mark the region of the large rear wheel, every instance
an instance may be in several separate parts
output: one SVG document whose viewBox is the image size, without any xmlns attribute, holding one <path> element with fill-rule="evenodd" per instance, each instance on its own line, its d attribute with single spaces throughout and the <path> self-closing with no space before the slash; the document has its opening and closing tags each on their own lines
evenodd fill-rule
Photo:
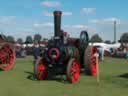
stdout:
<svg viewBox="0 0 128 96">
<path fill-rule="evenodd" d="M 16 56 L 14 48 L 11 44 L 7 43 L 3 43 L 1 44 L 0 53 L 0 69 L 4 70 L 2 71 L 7 71 L 13 69 L 14 65 L 15 65 L 16 57 Z"/>
<path fill-rule="evenodd" d="M 76 83 L 78 81 L 80 73 L 80 65 L 77 59 L 73 58 L 71 58 L 68 63 L 67 67 L 67 71 L 66 76 L 67 74 L 67 79 L 68 79 L 70 83 Z"/>
<path fill-rule="evenodd" d="M 96 65 L 98 62 L 97 63 L 98 57 L 97 53 L 98 55 L 98 51 L 96 47 L 92 46 L 88 46 L 85 51 L 84 54 L 84 60 L 85 72 L 90 75 L 95 76 L 97 75 L 97 69 Z"/>
</svg>

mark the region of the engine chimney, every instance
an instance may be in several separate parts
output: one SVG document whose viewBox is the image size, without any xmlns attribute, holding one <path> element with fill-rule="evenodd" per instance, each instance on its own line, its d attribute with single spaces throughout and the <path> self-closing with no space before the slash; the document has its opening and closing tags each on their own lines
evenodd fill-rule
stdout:
<svg viewBox="0 0 128 96">
<path fill-rule="evenodd" d="M 54 11 L 53 15 L 54 13 L 54 36 L 57 37 L 61 37 L 62 34 L 61 29 L 61 16 L 62 12 L 60 11 Z"/>
</svg>

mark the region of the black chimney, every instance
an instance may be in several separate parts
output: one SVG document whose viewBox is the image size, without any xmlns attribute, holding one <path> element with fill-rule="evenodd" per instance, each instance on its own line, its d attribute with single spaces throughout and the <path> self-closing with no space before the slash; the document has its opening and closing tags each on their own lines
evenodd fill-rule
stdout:
<svg viewBox="0 0 128 96">
<path fill-rule="evenodd" d="M 54 11 L 54 36 L 57 37 L 61 37 L 62 33 L 61 32 L 61 16 L 62 12 L 60 11 Z"/>
</svg>

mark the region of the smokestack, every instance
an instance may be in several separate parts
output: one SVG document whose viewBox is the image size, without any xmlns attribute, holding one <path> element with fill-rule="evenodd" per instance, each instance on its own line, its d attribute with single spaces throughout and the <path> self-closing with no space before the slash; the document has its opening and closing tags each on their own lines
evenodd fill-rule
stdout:
<svg viewBox="0 0 128 96">
<path fill-rule="evenodd" d="M 61 37 L 62 33 L 61 35 L 62 32 L 61 31 L 61 16 L 62 12 L 60 11 L 54 11 L 53 15 L 54 13 L 54 36 L 57 37 Z"/>
</svg>

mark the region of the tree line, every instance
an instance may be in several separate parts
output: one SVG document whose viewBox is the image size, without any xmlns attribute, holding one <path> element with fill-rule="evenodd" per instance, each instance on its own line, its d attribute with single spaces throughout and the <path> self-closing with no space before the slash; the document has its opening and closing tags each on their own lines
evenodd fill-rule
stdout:
<svg viewBox="0 0 128 96">
<path fill-rule="evenodd" d="M 33 43 L 33 41 L 40 42 L 48 39 L 46 38 L 41 38 L 43 37 L 39 34 L 35 34 L 33 38 L 32 37 L 31 35 L 28 35 L 25 40 L 25 41 L 21 38 L 17 38 L 19 39 L 15 40 L 14 36 L 7 36 L 6 39 L 8 42 L 15 43 L 16 42 L 20 44 L 27 43 L 25 44 Z"/>
<path fill-rule="evenodd" d="M 95 34 L 91 37 L 90 42 L 94 43 L 97 42 L 103 42 L 109 44 L 116 43 L 113 41 L 109 40 L 103 41 L 103 39 L 97 34 Z M 125 42 L 126 43 L 127 42 L 128 44 L 128 32 L 126 32 L 122 34 L 120 38 L 121 39 L 117 41 L 119 42 Z"/>
<path fill-rule="evenodd" d="M 41 38 L 43 37 L 39 34 L 35 34 L 33 38 L 31 37 L 33 36 L 27 36 L 24 42 L 22 38 L 18 38 L 16 41 L 15 38 L 12 36 L 7 36 L 6 39 L 8 42 L 12 42 L 12 43 L 16 42 L 21 44 L 24 43 L 28 44 L 29 43 L 33 43 L 33 41 L 37 41 L 38 42 L 43 41 L 48 39 L 46 38 Z M 100 34 L 95 34 L 90 38 L 90 42 L 94 43 L 97 42 L 104 42 L 109 44 L 113 43 L 113 42 L 109 40 L 103 41 L 103 39 L 98 35 Z M 120 38 L 119 42 L 128 42 L 128 32 L 124 33 L 123 33 Z"/>
</svg>

